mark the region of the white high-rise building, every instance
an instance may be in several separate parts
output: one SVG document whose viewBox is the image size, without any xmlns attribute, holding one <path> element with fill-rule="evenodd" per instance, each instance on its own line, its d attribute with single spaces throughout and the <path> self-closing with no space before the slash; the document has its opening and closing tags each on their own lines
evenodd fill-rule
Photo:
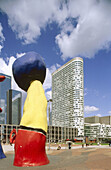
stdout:
<svg viewBox="0 0 111 170">
<path fill-rule="evenodd" d="M 83 136 L 84 134 L 84 97 L 83 92 L 84 90 L 83 85 L 84 87 L 83 74 L 83 59 L 79 57 L 76 57 L 68 62 L 53 73 L 52 74 L 52 118 L 52 125 L 55 126 L 67 127 L 76 128 L 78 129 L 78 136 Z"/>
</svg>

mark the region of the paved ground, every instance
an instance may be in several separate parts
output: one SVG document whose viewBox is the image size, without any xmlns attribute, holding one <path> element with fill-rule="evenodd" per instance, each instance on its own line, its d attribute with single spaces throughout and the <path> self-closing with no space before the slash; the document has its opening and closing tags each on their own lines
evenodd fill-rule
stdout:
<svg viewBox="0 0 111 170">
<path fill-rule="evenodd" d="M 47 151 L 49 160 L 50 160 L 50 164 L 42 166 L 36 167 L 17 167 L 13 166 L 13 162 L 14 156 L 13 151 L 9 151 L 6 153 L 7 158 L 3 159 L 0 160 L 0 170 L 14 170 L 18 169 L 23 170 L 34 170 L 32 169 L 41 170 L 111 170 L 111 147 L 102 148 L 98 147 L 89 147 L 85 148 L 80 148 L 68 150 L 69 149 L 53 150 Z"/>
</svg>

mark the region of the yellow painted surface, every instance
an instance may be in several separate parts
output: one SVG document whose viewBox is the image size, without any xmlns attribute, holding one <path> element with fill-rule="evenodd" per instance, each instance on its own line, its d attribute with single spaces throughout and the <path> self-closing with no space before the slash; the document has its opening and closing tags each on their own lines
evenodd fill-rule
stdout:
<svg viewBox="0 0 111 170">
<path fill-rule="evenodd" d="M 34 81 L 33 81 L 28 89 L 27 93 L 27 97 L 25 102 L 23 112 L 23 116 L 21 120 L 20 125 L 28 127 L 36 128 L 40 128 L 44 130 L 46 133 L 47 131 L 47 101 L 45 96 L 43 86 L 42 88 L 42 83 L 40 81 L 36 80 Z"/>
</svg>

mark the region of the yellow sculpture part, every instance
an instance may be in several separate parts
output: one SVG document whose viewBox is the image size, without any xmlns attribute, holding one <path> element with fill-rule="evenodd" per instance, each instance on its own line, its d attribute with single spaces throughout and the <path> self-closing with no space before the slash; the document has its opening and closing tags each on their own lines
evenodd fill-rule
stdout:
<svg viewBox="0 0 111 170">
<path fill-rule="evenodd" d="M 23 116 L 21 120 L 20 125 L 23 126 L 34 128 L 39 128 L 45 131 L 46 133 L 47 131 L 47 101 L 45 96 L 43 86 L 42 88 L 42 83 L 40 81 L 36 80 L 32 82 L 31 83 L 29 88 L 28 88 L 26 101 L 25 102 L 23 112 Z"/>
</svg>

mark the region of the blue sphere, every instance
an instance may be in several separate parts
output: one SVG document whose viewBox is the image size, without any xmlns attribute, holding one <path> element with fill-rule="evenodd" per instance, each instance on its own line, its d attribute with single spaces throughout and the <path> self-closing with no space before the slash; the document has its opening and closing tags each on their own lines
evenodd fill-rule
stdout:
<svg viewBox="0 0 111 170">
<path fill-rule="evenodd" d="M 14 78 L 19 87 L 24 90 L 27 91 L 30 85 L 30 82 L 35 80 L 39 80 L 43 85 L 44 79 L 45 81 L 46 71 L 46 67 L 44 62 L 42 58 L 38 53 L 34 52 L 29 52 L 27 53 L 21 57 L 16 59 L 14 63 L 13 64 L 12 69 Z"/>
</svg>

